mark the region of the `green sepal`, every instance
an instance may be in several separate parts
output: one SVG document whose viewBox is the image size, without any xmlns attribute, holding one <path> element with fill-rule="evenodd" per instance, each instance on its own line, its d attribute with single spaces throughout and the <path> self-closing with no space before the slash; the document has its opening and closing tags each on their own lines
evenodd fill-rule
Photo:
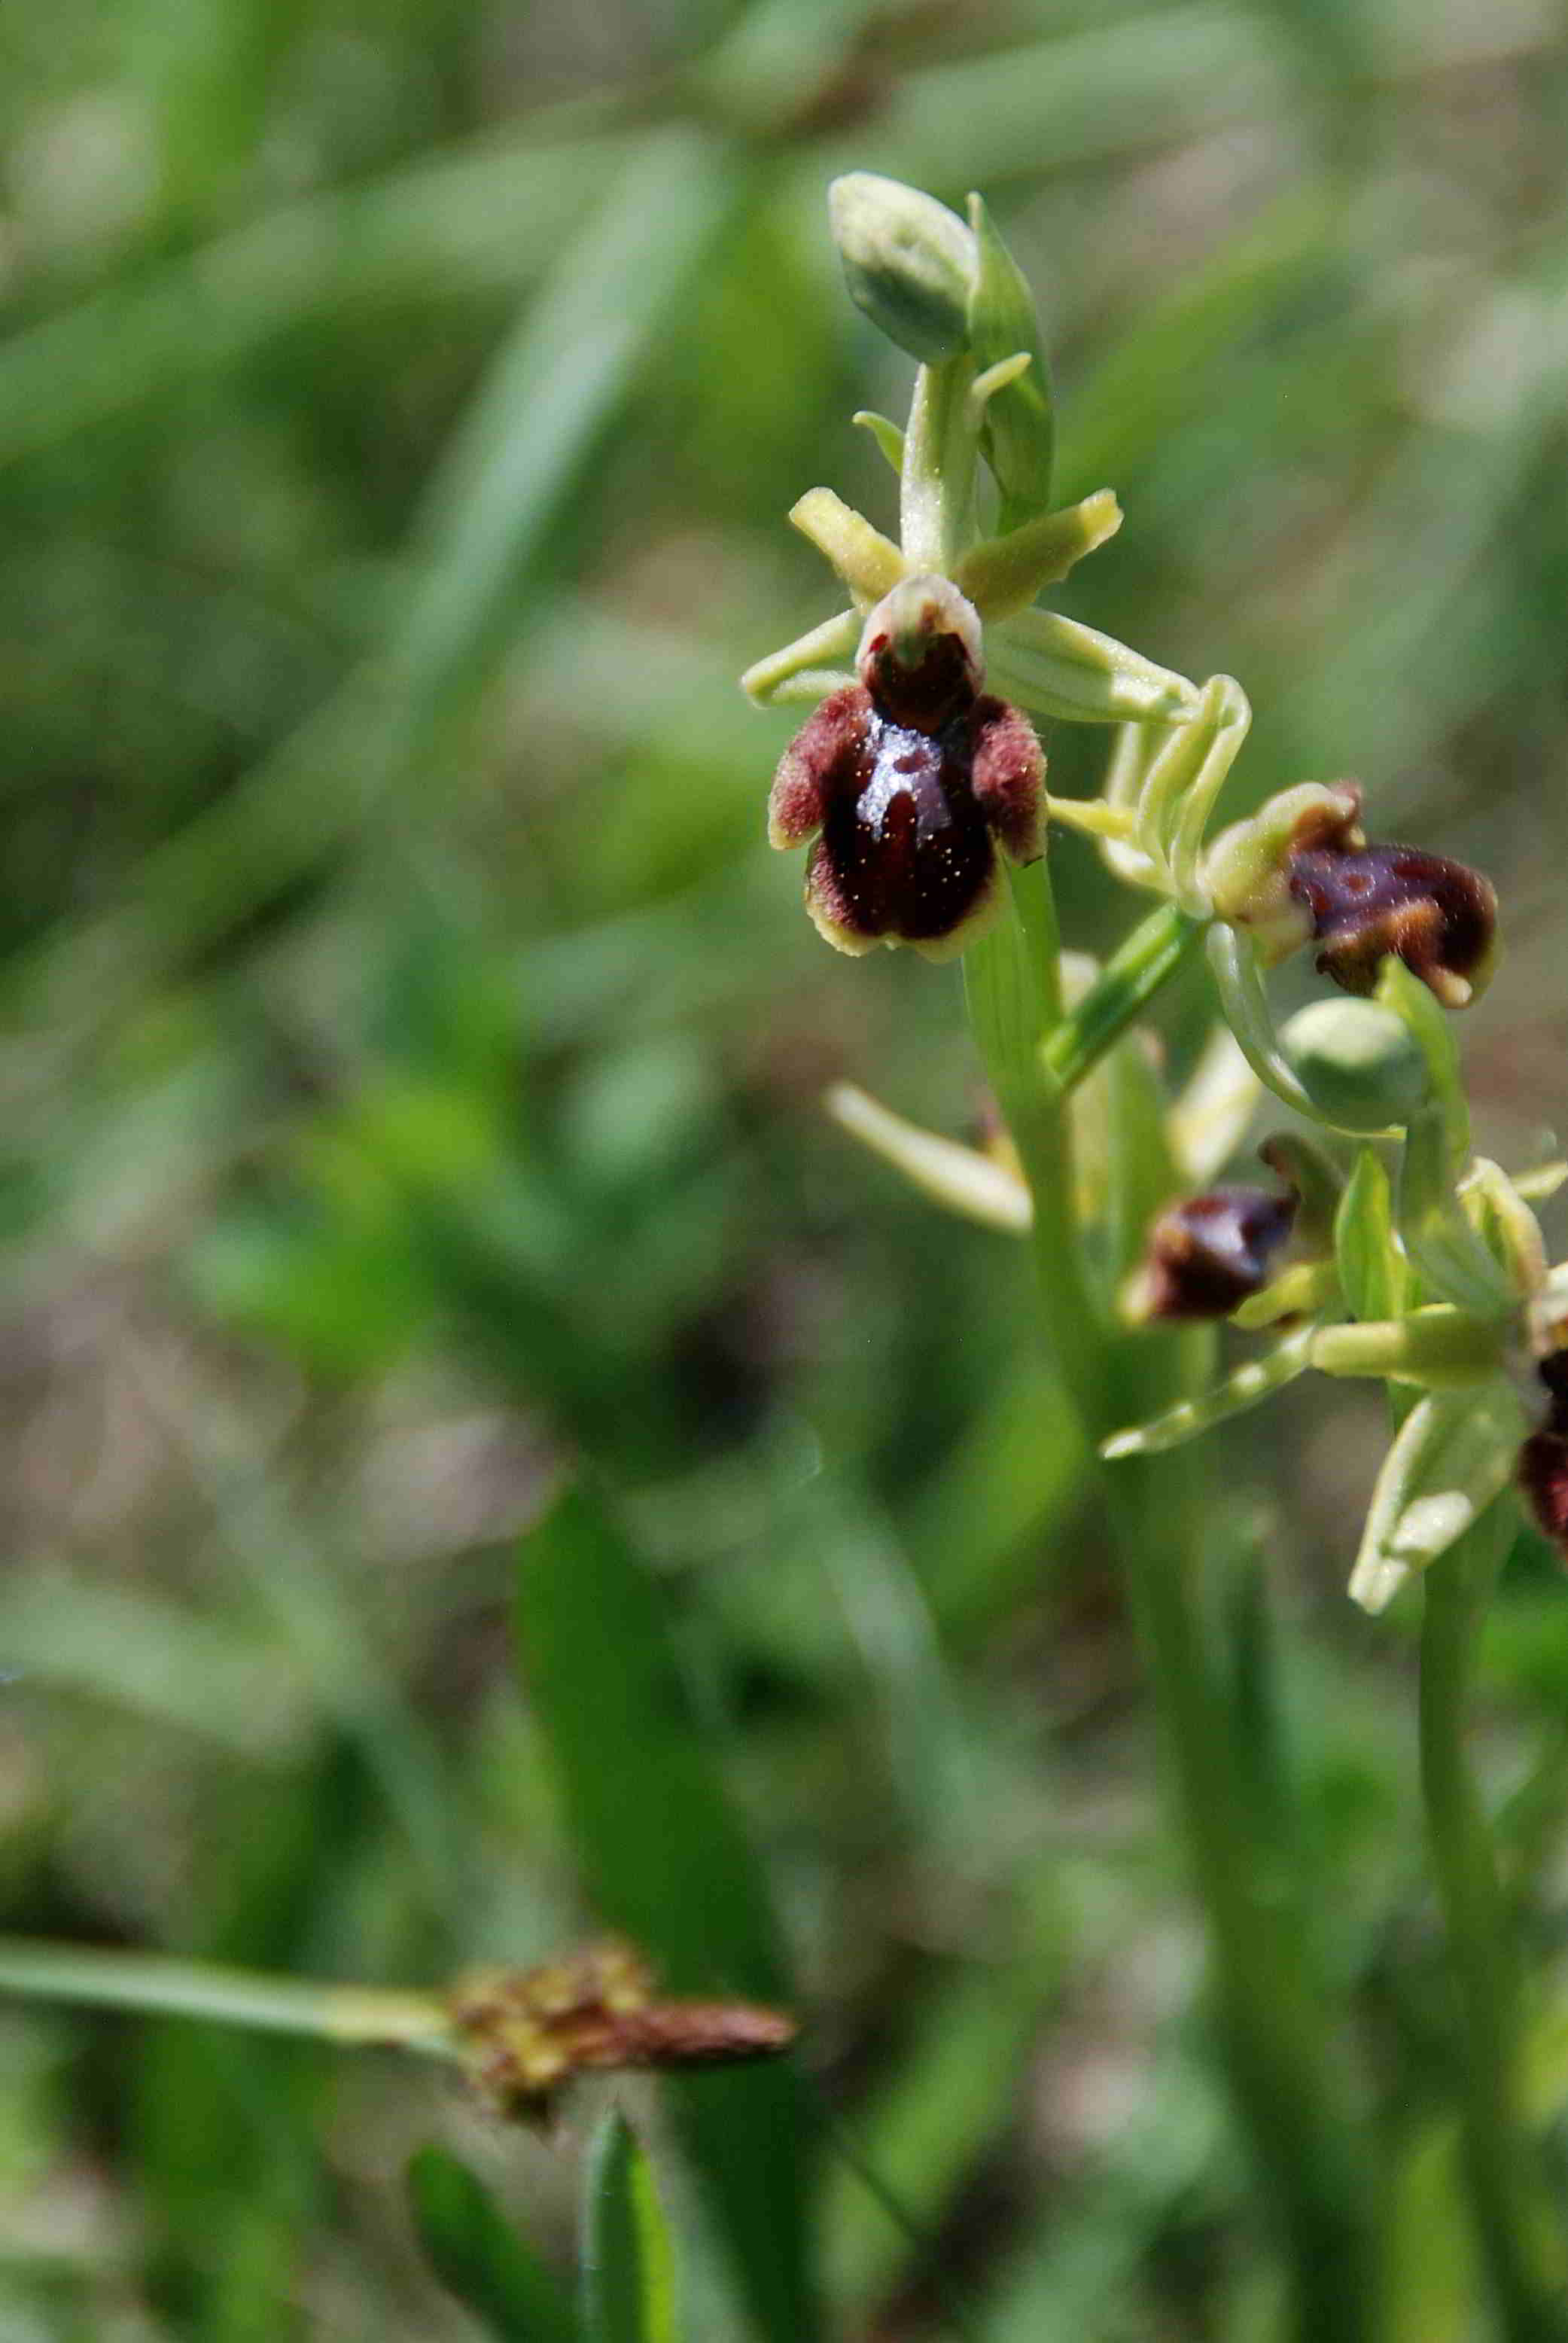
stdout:
<svg viewBox="0 0 1568 2343">
<path fill-rule="evenodd" d="M 1528 1426 L 1521 1402 L 1507 1381 L 1498 1376 L 1467 1391 L 1428 1393 L 1412 1411 L 1394 1439 L 1378 1476 L 1348 1592 L 1370 1614 L 1381 1613 L 1407 1580 L 1443 1554 L 1511 1482 Z"/>
<path fill-rule="evenodd" d="M 788 519 L 819 549 L 849 588 L 862 611 L 875 606 L 909 570 L 910 566 L 900 548 L 829 488 L 819 487 L 806 492 L 790 509 Z"/>
<path fill-rule="evenodd" d="M 1029 608 L 993 626 L 987 634 L 988 678 L 992 689 L 1020 705 L 1061 720 L 1097 723 L 1181 723 L 1191 714 L 1198 695 L 1186 679 L 1160 667 L 1113 639 L 1055 612 Z"/>
<path fill-rule="evenodd" d="M 1398 1318 L 1405 1304 L 1409 1281 L 1407 1265 L 1394 1232 L 1391 1184 L 1383 1161 L 1372 1148 L 1363 1146 L 1342 1195 L 1334 1223 L 1335 1255 L 1344 1303 L 1354 1319 L 1365 1322 Z"/>
<path fill-rule="evenodd" d="M 820 623 L 784 649 L 753 664 L 740 678 L 740 688 L 756 704 L 764 705 L 801 693 L 805 679 L 834 678 L 826 688 L 834 689 L 840 675 L 853 673 L 825 663 L 853 659 L 863 623 L 859 612 L 851 608 Z"/>
<path fill-rule="evenodd" d="M 1040 516 L 1000 536 L 983 540 L 960 557 L 953 579 L 986 619 L 996 622 L 1028 608 L 1043 588 L 1064 578 L 1079 560 L 1110 538 L 1121 527 L 1122 514 L 1113 491 L 1101 488 L 1071 507 Z"/>
<path fill-rule="evenodd" d="M 1030 366 L 989 401 L 982 431 L 981 448 L 1001 491 L 1001 527 L 1009 530 L 1046 509 L 1050 503 L 1054 457 L 1055 427 L 1051 385 L 1031 289 L 997 230 L 980 195 L 970 196 L 969 215 L 976 257 L 968 316 L 969 344 L 977 366 L 982 372 L 1015 353 L 1028 353 Z"/>
</svg>

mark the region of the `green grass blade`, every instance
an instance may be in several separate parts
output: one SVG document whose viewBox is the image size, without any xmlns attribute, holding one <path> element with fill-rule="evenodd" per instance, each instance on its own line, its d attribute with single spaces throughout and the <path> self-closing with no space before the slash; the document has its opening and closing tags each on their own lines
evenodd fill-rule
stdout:
<svg viewBox="0 0 1568 2343">
<path fill-rule="evenodd" d="M 132 870 L 124 900 L 18 964 L 15 978 L 24 994 L 102 1015 L 131 976 L 212 944 L 374 819 L 386 799 L 428 782 L 442 756 L 443 729 L 517 615 L 524 581 L 548 569 L 547 538 L 570 488 L 627 398 L 637 367 L 661 333 L 676 330 L 669 312 L 719 220 L 732 184 L 708 140 L 658 133 L 634 151 L 598 211 L 563 250 L 495 364 L 427 498 L 415 548 L 416 594 L 387 643 L 215 804 L 164 840 Z"/>
<path fill-rule="evenodd" d="M 711 141 L 672 130 L 654 136 L 628 164 L 598 216 L 562 256 L 498 360 L 427 497 L 419 588 L 392 656 L 415 701 L 427 704 L 466 678 L 508 614 L 510 590 L 658 329 L 678 330 L 669 312 L 731 199 L 731 179 Z"/>
<path fill-rule="evenodd" d="M 663 1605 L 650 1578 L 595 1497 L 568 1490 L 522 1542 L 515 1629 L 528 1692 L 554 1754 L 579 1862 L 598 1909 L 648 1953 L 667 1986 L 677 1992 L 728 1991 L 774 2001 L 788 1998 L 787 1973 L 757 1858 L 728 1797 L 670 1643 Z M 675 2104 L 683 2137 L 712 2217 L 759 2329 L 773 2343 L 803 2343 L 815 2328 L 807 2220 L 807 2144 L 799 2080 L 785 2065 L 774 2063 L 683 2077 Z"/>
<path fill-rule="evenodd" d="M 584 2320 L 588 2343 L 677 2343 L 673 2253 L 647 2155 L 623 2117 L 617 2111 L 606 2117 L 590 2151 L 583 2232 L 582 2281 Z"/>
<path fill-rule="evenodd" d="M 582 2343 L 582 2329 L 569 2301 L 555 2278 L 502 2214 L 488 2191 L 467 2165 L 445 2151 L 429 2145 L 410 2158 L 407 2177 L 411 2209 L 425 2253 L 445 2287 L 480 2323 L 497 2343 Z"/>
<path fill-rule="evenodd" d="M 641 135 L 550 139 L 536 133 L 525 143 L 482 139 L 442 152 L 367 186 L 300 198 L 146 273 L 126 275 L 12 335 L 0 353 L 0 468 L 32 458 L 113 417 L 185 395 L 191 384 L 215 381 L 285 336 L 353 302 L 360 315 L 418 299 L 468 299 L 512 291 L 535 277 Z M 100 362 L 106 347 L 116 352 L 112 367 Z"/>
</svg>

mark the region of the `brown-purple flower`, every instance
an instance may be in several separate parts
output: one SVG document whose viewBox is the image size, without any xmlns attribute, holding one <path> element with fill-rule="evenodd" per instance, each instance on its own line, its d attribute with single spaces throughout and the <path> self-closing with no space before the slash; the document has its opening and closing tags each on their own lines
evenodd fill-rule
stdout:
<svg viewBox="0 0 1568 2343">
<path fill-rule="evenodd" d="M 1372 994 L 1384 957 L 1398 957 L 1450 1010 L 1464 1007 L 1485 988 L 1496 960 L 1496 895 L 1488 879 L 1464 864 L 1418 847 L 1367 840 L 1361 822 L 1362 789 L 1349 782 L 1302 784 L 1281 793 L 1250 820 L 1235 824 L 1214 843 L 1206 870 L 1214 909 L 1221 919 L 1249 930 L 1269 965 L 1315 940 L 1317 969 L 1352 995 Z"/>
<path fill-rule="evenodd" d="M 1558 1351 L 1537 1362 L 1537 1371 L 1549 1396 L 1548 1410 L 1543 1426 L 1524 1442 L 1519 1455 L 1520 1488 L 1539 1527 L 1568 1561 L 1568 1352 Z"/>
<path fill-rule="evenodd" d="M 1171 1321 L 1224 1318 L 1263 1289 L 1273 1273 L 1275 1263 L 1291 1234 L 1298 1209 L 1298 1197 L 1251 1186 L 1222 1186 L 1171 1205 L 1151 1229 L 1143 1273 L 1143 1310 L 1150 1318 Z"/>
<path fill-rule="evenodd" d="M 814 840 L 806 881 L 806 907 L 825 939 L 845 953 L 864 954 L 879 943 L 908 943 L 930 960 L 947 960 L 963 950 L 997 906 L 997 849 L 1020 864 L 1037 859 L 1044 846 L 1043 758 L 1030 725 L 1016 709 L 981 691 L 980 629 L 975 611 L 948 579 L 930 574 L 903 579 L 870 611 L 856 661 L 860 680 L 826 699 L 788 748 L 777 770 L 769 803 L 769 841 L 783 849 Z"/>
<path fill-rule="evenodd" d="M 1312 936 L 1322 946 L 1315 966 L 1347 991 L 1366 996 L 1374 990 L 1381 961 L 1389 953 L 1398 957 L 1450 1008 L 1462 1007 L 1485 986 L 1495 954 L 1496 896 L 1490 880 L 1455 860 L 1407 845 L 1364 841 L 1352 814 L 1341 833 L 1302 841 L 1289 857 L 1288 893 L 1311 920 Z"/>
</svg>

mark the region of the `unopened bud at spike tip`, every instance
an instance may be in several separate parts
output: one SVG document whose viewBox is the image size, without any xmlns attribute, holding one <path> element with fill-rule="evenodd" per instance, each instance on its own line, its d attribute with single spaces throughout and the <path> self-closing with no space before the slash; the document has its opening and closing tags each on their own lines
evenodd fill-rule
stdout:
<svg viewBox="0 0 1568 2343">
<path fill-rule="evenodd" d="M 969 304 L 977 265 L 975 238 L 961 220 L 937 199 L 895 180 L 868 173 L 852 173 L 834 180 L 829 190 L 829 218 L 852 300 L 890 340 L 923 364 L 936 364 L 955 357 L 967 347 Z"/>
</svg>

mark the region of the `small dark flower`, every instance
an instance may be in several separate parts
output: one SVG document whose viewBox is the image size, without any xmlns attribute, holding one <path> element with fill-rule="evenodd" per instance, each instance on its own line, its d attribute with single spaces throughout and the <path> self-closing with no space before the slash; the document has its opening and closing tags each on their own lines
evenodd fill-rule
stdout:
<svg viewBox="0 0 1568 2343">
<path fill-rule="evenodd" d="M 1362 790 L 1354 782 L 1298 785 L 1270 800 L 1253 819 L 1232 825 L 1211 850 L 1206 870 L 1214 907 L 1220 918 L 1250 930 L 1267 964 L 1273 964 L 1313 940 L 1322 946 L 1315 965 L 1349 993 L 1372 994 L 1383 957 L 1395 955 L 1449 1008 L 1462 1008 L 1485 988 L 1495 960 L 1496 898 L 1490 881 L 1465 865 L 1420 848 L 1368 841 L 1360 822 Z"/>
<path fill-rule="evenodd" d="M 805 884 L 808 910 L 826 940 L 849 954 L 905 941 L 932 960 L 950 959 L 972 939 L 998 900 L 997 847 L 1020 864 L 1043 851 L 1043 758 L 1031 728 L 1019 710 L 980 691 L 980 627 L 973 610 L 948 580 L 929 575 L 901 581 L 869 616 L 857 661 L 860 680 L 826 699 L 788 748 L 777 771 L 769 804 L 769 838 L 777 848 L 801 846 L 816 837 Z"/>
<path fill-rule="evenodd" d="M 1540 1529 L 1568 1561 L 1568 1352 L 1559 1351 L 1538 1362 L 1538 1372 L 1550 1398 L 1544 1424 L 1524 1443 L 1520 1453 L 1518 1475 L 1521 1490 Z"/>
<path fill-rule="evenodd" d="M 1349 993 L 1367 996 L 1374 990 L 1381 960 L 1394 954 L 1450 1008 L 1463 1007 L 1486 985 L 1495 950 L 1496 896 L 1489 880 L 1459 861 L 1411 846 L 1365 842 L 1352 815 L 1335 835 L 1326 825 L 1293 844 L 1285 867 L 1289 894 L 1310 918 L 1312 937 L 1322 945 L 1315 966 Z"/>
<path fill-rule="evenodd" d="M 451 1998 L 452 2022 L 478 2083 L 505 2115 L 535 2122 L 548 2118 L 559 2090 L 575 2077 L 589 2071 L 704 2066 L 774 2055 L 788 2046 L 798 2032 L 794 2020 L 779 2010 L 739 2001 L 658 1998 L 645 1964 L 631 1947 L 614 1942 L 595 1946 L 568 1959 L 522 1971 L 482 1971 L 460 1984 Z"/>
<path fill-rule="evenodd" d="M 1143 1310 L 1151 1319 L 1167 1320 L 1222 1319 L 1268 1284 L 1277 1258 L 1291 1235 L 1298 1207 L 1297 1196 L 1240 1185 L 1221 1187 L 1176 1203 L 1161 1215 L 1151 1230 L 1144 1272 Z"/>
</svg>

